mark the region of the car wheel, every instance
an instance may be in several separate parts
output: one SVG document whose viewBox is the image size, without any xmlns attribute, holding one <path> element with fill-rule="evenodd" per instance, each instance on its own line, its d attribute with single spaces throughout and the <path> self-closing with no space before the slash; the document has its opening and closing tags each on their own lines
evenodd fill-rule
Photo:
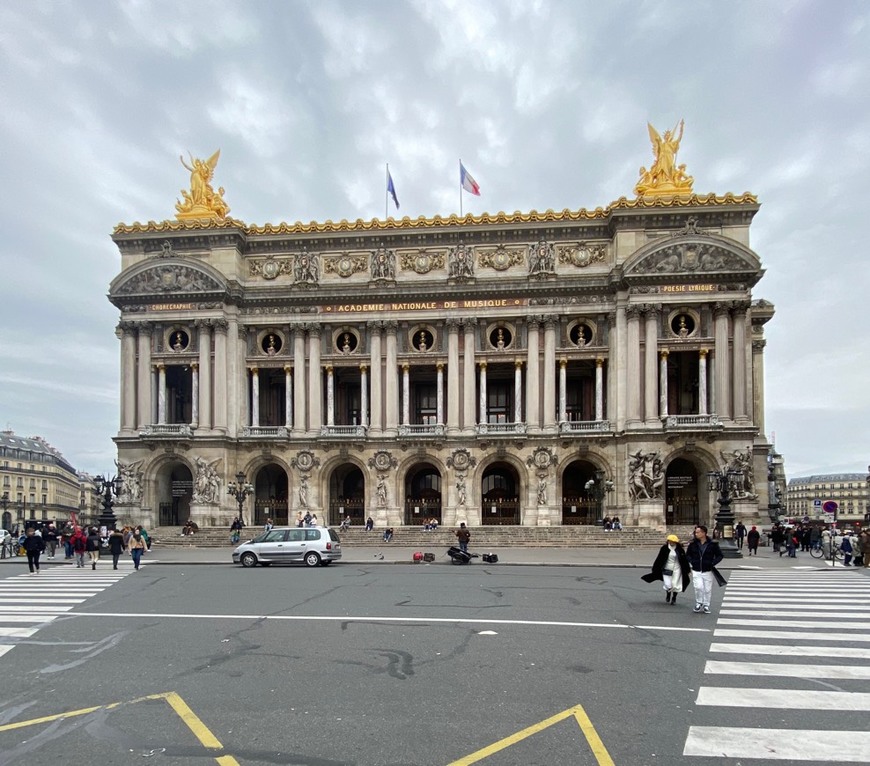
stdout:
<svg viewBox="0 0 870 766">
<path fill-rule="evenodd" d="M 241 555 L 240 562 L 244 568 L 251 568 L 257 566 L 257 558 L 255 554 L 251 552 L 246 552 Z"/>
<path fill-rule="evenodd" d="M 310 567 L 314 567 L 318 566 L 321 562 L 320 556 L 316 552 L 312 551 L 305 554 L 304 560 L 305 564 Z"/>
</svg>

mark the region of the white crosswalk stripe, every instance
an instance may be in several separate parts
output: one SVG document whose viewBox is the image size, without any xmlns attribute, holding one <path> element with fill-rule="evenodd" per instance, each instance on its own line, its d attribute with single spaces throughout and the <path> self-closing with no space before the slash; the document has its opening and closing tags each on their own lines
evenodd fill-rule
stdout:
<svg viewBox="0 0 870 766">
<path fill-rule="evenodd" d="M 771 572 L 740 570 L 730 575 L 704 671 L 705 677 L 695 699 L 699 723 L 706 712 L 720 726 L 691 725 L 682 754 L 702 758 L 706 764 L 735 758 L 752 759 L 753 763 L 784 761 L 824 763 L 867 763 L 870 741 L 865 723 L 870 707 L 870 692 L 866 691 L 870 673 L 870 585 L 864 577 L 853 578 L 842 571 L 811 571 Z M 775 711 L 781 727 L 763 728 L 768 711 Z M 840 715 L 842 723 L 862 722 L 853 729 L 830 726 Z M 807 711 L 816 711 L 809 719 Z"/>
<path fill-rule="evenodd" d="M 70 564 L 51 566 L 44 565 L 37 576 L 26 572 L 0 581 L 0 658 L 12 650 L 18 641 L 30 638 L 40 629 L 65 613 L 75 608 L 135 571 L 131 561 L 122 559 L 117 570 L 111 569 L 111 562 L 98 564 L 99 569 L 77 568 Z"/>
</svg>

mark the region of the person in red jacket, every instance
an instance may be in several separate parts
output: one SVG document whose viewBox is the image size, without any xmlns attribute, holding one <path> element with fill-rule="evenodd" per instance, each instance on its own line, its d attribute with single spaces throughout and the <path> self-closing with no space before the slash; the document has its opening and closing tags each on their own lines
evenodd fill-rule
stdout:
<svg viewBox="0 0 870 766">
<path fill-rule="evenodd" d="M 76 563 L 76 567 L 80 568 L 84 567 L 84 558 L 87 547 L 87 537 L 84 532 L 80 527 L 76 527 L 74 533 L 70 539 Z"/>
</svg>

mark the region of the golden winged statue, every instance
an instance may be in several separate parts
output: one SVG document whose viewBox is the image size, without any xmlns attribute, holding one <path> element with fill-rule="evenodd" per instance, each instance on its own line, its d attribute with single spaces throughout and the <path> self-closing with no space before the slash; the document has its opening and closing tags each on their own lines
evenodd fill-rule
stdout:
<svg viewBox="0 0 870 766">
<path fill-rule="evenodd" d="M 181 155 L 180 160 L 182 164 L 190 173 L 190 191 L 181 190 L 183 201 L 176 201 L 176 218 L 180 220 L 203 219 L 224 219 L 230 210 L 223 198 L 224 190 L 222 186 L 215 192 L 210 183 L 220 155 L 219 149 L 211 157 L 206 160 L 194 158 L 189 153 L 191 164 L 187 164 Z"/>
<path fill-rule="evenodd" d="M 645 197 L 688 195 L 693 193 L 693 178 L 687 175 L 685 164 L 677 165 L 677 154 L 683 135 L 684 123 L 682 119 L 673 130 L 666 130 L 663 136 L 648 122 L 648 129 L 655 159 L 649 170 L 644 167 L 640 167 L 640 178 L 634 191 L 640 196 Z"/>
</svg>

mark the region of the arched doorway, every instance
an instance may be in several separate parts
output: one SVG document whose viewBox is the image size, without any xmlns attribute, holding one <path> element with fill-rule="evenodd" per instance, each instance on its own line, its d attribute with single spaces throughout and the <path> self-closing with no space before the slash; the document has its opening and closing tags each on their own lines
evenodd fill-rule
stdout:
<svg viewBox="0 0 870 766">
<path fill-rule="evenodd" d="M 441 490 L 441 474 L 432 464 L 423 464 L 413 467 L 407 474 L 405 485 L 405 525 L 422 525 L 425 519 L 434 518 L 441 524 L 442 501 Z"/>
<path fill-rule="evenodd" d="M 603 517 L 603 502 L 597 498 L 594 490 L 590 491 L 586 486 L 590 481 L 595 482 L 597 467 L 586 460 L 575 460 L 566 467 L 562 477 L 562 525 L 596 525 Z"/>
<path fill-rule="evenodd" d="M 668 526 L 700 524 L 699 503 L 700 488 L 697 468 L 691 461 L 681 458 L 677 458 L 670 463 L 666 471 L 666 496 L 665 500 L 666 522 Z"/>
<path fill-rule="evenodd" d="M 346 514 L 350 516 L 354 525 L 365 524 L 365 479 L 362 470 L 354 464 L 344 464 L 334 470 L 330 479 L 329 498 L 329 516 L 328 523 L 332 525 L 338 525 Z"/>
<path fill-rule="evenodd" d="M 258 471 L 255 481 L 254 525 L 263 525 L 267 517 L 272 519 L 275 525 L 283 526 L 288 524 L 288 481 L 286 471 L 279 465 L 273 463 L 265 466 Z"/>
<path fill-rule="evenodd" d="M 511 465 L 505 462 L 498 462 L 489 466 L 484 472 L 481 484 L 481 520 L 483 525 L 520 525 L 519 481 L 517 473 Z"/>
<path fill-rule="evenodd" d="M 164 466 L 158 473 L 156 479 L 157 484 L 156 493 L 158 508 L 158 526 L 179 526 L 187 522 L 190 515 L 190 507 L 193 485 L 193 478 L 190 470 L 184 463 L 176 462 Z"/>
</svg>

